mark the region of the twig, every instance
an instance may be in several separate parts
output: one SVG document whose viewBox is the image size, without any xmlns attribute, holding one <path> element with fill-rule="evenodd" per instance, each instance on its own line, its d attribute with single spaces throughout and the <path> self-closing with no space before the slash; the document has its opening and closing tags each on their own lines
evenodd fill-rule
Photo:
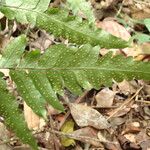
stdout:
<svg viewBox="0 0 150 150">
<path fill-rule="evenodd" d="M 85 136 L 75 135 L 70 133 L 66 133 L 54 130 L 50 129 L 49 130 L 50 133 L 54 133 L 58 135 L 70 138 L 77 140 L 82 139 L 89 141 L 101 142 L 106 143 L 116 144 L 116 142 L 107 141 L 107 140 L 102 141 L 96 138 L 89 137 Z"/>
<path fill-rule="evenodd" d="M 116 17 L 119 16 L 120 13 L 123 7 L 123 3 L 124 5 L 125 0 L 122 1 L 124 2 L 122 2 L 120 7 L 116 15 Z"/>
<path fill-rule="evenodd" d="M 126 101 L 117 109 L 115 110 L 117 111 L 113 111 L 115 112 L 106 119 L 109 120 L 111 118 L 122 109 L 124 108 L 124 106 L 128 105 L 139 93 L 142 89 L 144 87 L 142 86 L 141 88 L 137 90 L 137 91 L 131 98 Z"/>
<path fill-rule="evenodd" d="M 143 101 L 139 100 L 134 100 L 137 102 L 143 103 L 150 104 L 150 101 L 142 100 Z"/>
</svg>

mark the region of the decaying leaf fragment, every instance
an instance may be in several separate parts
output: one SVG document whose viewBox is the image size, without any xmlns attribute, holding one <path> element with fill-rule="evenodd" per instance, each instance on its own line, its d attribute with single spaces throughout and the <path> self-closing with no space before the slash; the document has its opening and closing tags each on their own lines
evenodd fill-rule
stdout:
<svg viewBox="0 0 150 150">
<path fill-rule="evenodd" d="M 45 122 L 43 118 L 41 118 L 35 114 L 31 108 L 24 102 L 24 116 L 27 123 L 29 129 L 34 129 L 35 130 L 39 129 L 46 124 L 45 123 Z"/>
<path fill-rule="evenodd" d="M 65 133 L 72 133 L 74 129 L 74 122 L 72 120 L 68 120 L 70 121 L 64 122 L 66 123 L 62 126 L 61 131 Z M 65 137 L 61 137 L 61 142 L 63 146 L 67 147 L 73 145 L 75 145 L 75 141 L 72 139 Z"/>
<path fill-rule="evenodd" d="M 102 144 L 99 142 L 101 142 L 97 137 L 97 135 L 98 131 L 93 128 L 89 127 L 84 127 L 86 128 L 82 128 L 77 130 L 72 133 L 72 134 L 74 137 L 74 139 L 78 140 L 85 143 L 88 143 L 97 147 L 102 147 Z"/>
<path fill-rule="evenodd" d="M 105 107 L 109 107 L 112 106 L 115 94 L 115 92 L 114 92 L 108 88 L 105 88 L 99 92 L 95 97 L 95 98 L 97 102 L 97 106 Z"/>
<path fill-rule="evenodd" d="M 72 116 L 77 124 L 79 125 L 77 126 L 83 127 L 87 126 L 91 126 L 98 129 L 106 129 L 110 127 L 110 125 L 105 117 L 102 115 L 96 110 L 87 106 L 79 104 L 75 104 L 71 103 L 69 105 L 71 112 Z"/>
</svg>

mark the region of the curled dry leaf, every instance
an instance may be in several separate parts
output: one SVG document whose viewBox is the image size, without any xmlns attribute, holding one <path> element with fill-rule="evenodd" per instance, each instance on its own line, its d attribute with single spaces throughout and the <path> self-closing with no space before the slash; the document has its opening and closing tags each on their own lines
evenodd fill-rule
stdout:
<svg viewBox="0 0 150 150">
<path fill-rule="evenodd" d="M 30 107 L 24 102 L 24 116 L 27 123 L 29 129 L 33 129 L 36 130 L 41 128 L 45 125 L 45 121 L 34 113 Z"/>
<path fill-rule="evenodd" d="M 97 106 L 105 107 L 109 107 L 112 106 L 115 94 L 115 92 L 114 92 L 108 88 L 105 88 L 99 92 L 95 97 L 95 98 L 97 102 Z"/>
<path fill-rule="evenodd" d="M 127 150 L 141 150 L 141 147 L 137 144 L 127 139 L 125 136 L 119 135 L 118 138 L 120 144 L 122 148 L 122 149 Z"/>
<path fill-rule="evenodd" d="M 84 127 L 86 128 L 82 128 L 73 132 L 72 134 L 74 135 L 74 139 L 81 141 L 81 142 L 88 143 L 97 147 L 102 147 L 102 144 L 99 142 L 101 142 L 97 137 L 97 135 L 98 131 L 90 127 Z"/>
<path fill-rule="evenodd" d="M 77 124 L 78 126 L 83 127 L 87 126 L 91 126 L 98 129 L 107 129 L 111 126 L 110 125 L 105 117 L 96 110 L 88 106 L 83 105 L 79 104 L 75 104 L 71 103 L 70 102 L 69 107 L 71 111 L 72 116 Z"/>
</svg>

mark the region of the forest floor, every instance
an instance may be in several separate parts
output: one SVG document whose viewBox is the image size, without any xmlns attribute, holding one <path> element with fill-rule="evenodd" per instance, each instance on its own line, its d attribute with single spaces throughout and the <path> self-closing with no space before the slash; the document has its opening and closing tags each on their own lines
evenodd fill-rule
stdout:
<svg viewBox="0 0 150 150">
<path fill-rule="evenodd" d="M 24 103 L 22 103 L 22 99 L 18 96 L 20 103 L 20 107 L 25 109 L 23 109 L 29 128 L 34 130 L 34 134 L 38 142 L 39 147 L 43 150 L 112 150 L 150 150 L 150 81 L 137 80 L 127 81 L 118 82 L 114 81 L 111 87 L 100 86 L 102 87 L 98 90 L 93 89 L 89 91 L 85 91 L 81 96 L 74 95 L 66 89 L 65 92 L 65 98 L 72 102 L 70 105 L 64 104 L 66 113 L 61 113 L 49 106 L 48 107 L 49 124 L 45 124 L 44 120 L 35 115 L 29 107 Z M 109 50 L 101 48 L 100 55 L 104 55 L 109 51 L 113 51 L 114 55 L 120 54 L 126 57 L 131 56 L 138 61 L 150 61 L 150 32 L 143 22 L 140 21 L 150 17 L 150 0 L 90 0 L 92 6 L 96 17 L 95 25 L 99 28 L 101 28 L 116 36 L 126 40 L 134 36 L 135 38 L 132 44 L 132 47 L 123 49 L 113 49 Z M 68 42 L 61 38 L 55 38 L 42 30 L 32 29 L 29 37 L 30 39 L 29 50 L 35 48 L 40 49 L 44 52 L 45 49 L 54 43 Z M 4 136 L 13 139 L 0 145 L 0 150 L 31 150 L 28 146 L 24 145 L 18 140 L 16 140 L 13 133 L 6 129 L 2 122 L 0 125 L 0 138 Z M 22 24 L 12 23 L 12 29 L 7 28 L 8 26 L 8 20 L 3 16 L 0 21 L 3 26 L 6 26 L 5 30 L 10 30 L 9 34 L 15 37 L 25 28 Z M 1 49 L 8 42 L 8 38 L 1 34 L 0 40 L 1 44 L 0 43 Z M 56 0 L 50 4 L 50 7 L 60 7 L 60 0 Z M 12 83 L 9 78 L 8 81 L 11 89 L 15 91 Z M 109 127 L 103 131 L 102 126 Z"/>
</svg>

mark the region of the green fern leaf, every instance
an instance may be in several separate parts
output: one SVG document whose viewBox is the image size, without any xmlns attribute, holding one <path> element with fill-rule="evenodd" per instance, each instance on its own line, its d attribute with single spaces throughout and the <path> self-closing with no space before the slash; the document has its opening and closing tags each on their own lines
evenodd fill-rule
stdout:
<svg viewBox="0 0 150 150">
<path fill-rule="evenodd" d="M 121 81 L 124 79 L 130 80 L 135 78 L 140 79 L 150 80 L 150 63 L 134 61 L 131 57 L 126 58 L 122 56 L 118 56 L 112 57 L 111 53 L 99 59 L 99 46 L 93 48 L 89 45 L 85 45 L 79 48 L 72 47 L 67 47 L 61 44 L 59 45 L 55 45 L 48 49 L 46 51 L 42 56 L 38 55 L 38 59 L 32 58 L 33 52 L 30 52 L 19 60 L 20 64 L 15 67 L 16 70 L 10 71 L 14 73 L 11 73 L 12 78 L 15 82 L 21 91 L 20 92 L 22 96 L 26 99 L 30 96 L 22 93 L 31 93 L 30 90 L 35 91 L 40 93 L 32 94 L 33 96 L 37 95 L 36 100 L 42 97 L 57 108 L 55 101 L 57 98 L 55 93 L 62 93 L 63 87 L 67 87 L 71 91 L 77 94 L 82 93 L 82 88 L 87 89 L 96 88 L 97 90 L 100 86 L 100 84 L 108 85 L 112 85 L 112 79 L 117 81 Z M 38 104 L 44 108 L 44 99 L 43 102 Z M 34 63 L 33 67 L 30 63 L 32 59 Z M 8 68 L 14 68 L 8 65 L 4 67 Z M 26 69 L 27 73 L 22 70 Z M 26 81 L 24 84 L 21 82 Z M 49 96 L 50 100 L 47 100 Z M 26 67 L 25 65 L 21 66 L 26 63 Z M 25 63 L 27 60 L 29 62 Z M 23 91 L 26 90 L 26 92 Z"/>
<path fill-rule="evenodd" d="M 0 96 L 1 94 L 0 103 L 0 115 L 4 117 L 4 120 L 7 126 L 11 128 L 16 134 L 24 143 L 29 144 L 34 150 L 38 150 L 37 145 L 35 140 L 27 127 L 27 126 L 22 115 L 19 112 L 18 107 L 16 103 L 15 97 L 12 96 L 6 89 L 6 84 L 4 80 L 3 81 L 2 76 L 4 75 L 0 74 Z"/>
<path fill-rule="evenodd" d="M 3 57 L 1 58 L 0 63 L 1 68 L 4 68 L 8 66 L 10 67 L 14 67 L 18 64 L 23 53 L 27 42 L 26 43 L 26 39 L 25 35 L 21 35 L 23 36 L 18 36 L 20 37 L 16 38 L 12 41 L 8 45 L 2 53 Z"/>
<path fill-rule="evenodd" d="M 99 47 L 96 47 L 92 48 L 91 46 L 87 45 L 83 46 L 80 48 L 72 48 L 66 47 L 63 45 L 55 45 L 48 49 L 41 57 L 38 62 L 38 68 L 31 68 L 37 70 L 38 69 L 43 72 L 45 69 L 48 73 L 50 69 L 52 74 L 52 70 L 59 75 L 59 83 L 64 86 L 71 90 L 73 92 L 78 94 L 82 92 L 81 88 L 90 89 L 93 87 L 97 89 L 100 87 L 100 84 L 109 85 L 113 84 L 112 83 L 112 79 L 116 80 L 117 81 L 121 81 L 124 79 L 130 80 L 135 78 L 138 79 L 142 79 L 149 80 L 150 78 L 150 63 L 134 61 L 131 57 L 126 58 L 122 56 L 118 56 L 112 57 L 112 54 L 108 54 L 105 56 L 101 58 L 99 58 Z M 51 53 L 54 55 L 48 55 L 50 56 L 46 55 L 49 54 Z M 45 63 L 48 62 L 47 64 Z"/>
<path fill-rule="evenodd" d="M 1 12 L 5 14 L 9 19 L 15 19 L 20 22 L 24 24 L 29 22 L 33 24 L 34 26 L 36 22 L 36 20 L 37 16 L 38 18 L 38 13 L 41 13 L 47 10 L 48 6 L 50 2 L 50 0 L 30 0 L 26 1 L 22 0 L 5 0 L 5 3 L 1 3 L 1 7 L 0 8 Z"/>
<path fill-rule="evenodd" d="M 56 94 L 52 89 L 51 85 L 48 81 L 49 79 L 45 77 L 43 73 L 40 77 L 40 71 L 37 75 L 30 72 L 29 74 L 25 71 L 16 71 L 14 70 L 17 66 L 21 68 L 34 67 L 38 67 L 37 64 L 37 59 L 38 59 L 40 55 L 40 51 L 36 50 L 29 53 L 24 53 L 24 49 L 26 45 L 26 39 L 24 35 L 23 35 L 19 37 L 10 42 L 3 52 L 3 56 L 0 60 L 0 68 L 14 68 L 14 69 L 10 71 L 11 78 L 14 80 L 17 86 L 19 94 L 23 97 L 26 102 L 33 110 L 36 113 L 40 116 L 44 117 L 46 120 L 46 109 L 45 111 L 46 102 L 50 103 L 53 107 L 62 111 L 63 111 L 63 106 L 59 102 L 56 96 Z M 41 82 L 42 80 L 42 84 L 38 84 Z"/>
<path fill-rule="evenodd" d="M 14 52 L 18 54 L 19 48 L 25 47 L 26 42 L 23 42 L 24 44 L 18 44 L 18 49 L 12 47 L 16 41 L 22 43 L 22 41 L 26 41 L 24 35 L 15 39 L 7 46 L 6 51 L 4 49 L 2 56 L 0 60 L 0 68 L 5 69 L 10 69 L 10 76 L 17 86 L 17 90 L 30 107 L 32 108 L 34 112 L 46 119 L 46 113 L 45 108 L 46 102 L 50 103 L 54 107 L 60 110 L 63 109 L 62 105 L 57 98 L 57 93 L 63 95 L 63 89 L 66 87 L 72 92 L 76 94 L 81 94 L 84 89 L 90 89 L 92 88 L 99 89 L 101 84 L 106 85 L 112 85 L 112 79 L 118 81 L 122 81 L 123 79 L 130 80 L 135 78 L 138 79 L 150 80 L 150 62 L 143 62 L 135 61 L 130 57 L 126 58 L 123 56 L 118 56 L 112 57 L 112 54 L 110 53 L 100 58 L 99 55 L 99 46 L 93 47 L 87 44 L 79 48 L 73 47 L 67 47 L 63 44 L 51 46 L 44 54 L 40 55 L 40 52 L 37 50 L 20 54 L 15 57 L 16 61 L 10 59 L 12 54 L 14 57 Z M 8 108 L 6 108 L 5 103 L 1 102 L 0 105 L 3 109 L 2 108 L 0 112 L 10 119 L 7 120 L 13 120 L 13 116 L 8 113 L 7 115 Z M 1 85 L 0 92 L 5 94 L 3 98 L 5 101 L 5 97 L 8 101 L 10 100 L 5 93 L 6 89 Z M 10 109 L 13 113 L 14 106 Z M 8 125 L 12 125 L 12 123 L 8 121 Z M 12 128 L 17 128 L 15 124 Z M 18 129 L 14 129 L 17 134 Z M 18 119 L 20 116 L 16 115 Z M 6 64 L 3 63 L 6 62 Z"/>
<path fill-rule="evenodd" d="M 14 69 L 10 71 L 11 77 L 17 85 L 19 93 L 33 110 L 36 113 L 41 116 L 46 117 L 45 106 L 46 102 L 50 103 L 55 109 L 63 110 L 62 106 L 57 98 L 56 93 L 63 95 L 63 88 L 66 87 L 71 91 L 76 94 L 82 94 L 82 88 L 87 89 L 96 88 L 98 90 L 101 84 L 108 85 L 112 85 L 112 79 L 119 81 L 125 79 L 130 80 L 134 78 L 141 79 L 149 80 L 150 74 L 149 70 L 150 68 L 150 64 L 143 62 L 137 62 L 130 58 L 125 58 L 122 56 L 118 56 L 112 57 L 111 53 L 99 59 L 99 46 L 93 48 L 89 45 L 85 45 L 79 48 L 71 47 L 73 48 L 67 47 L 61 44 L 59 45 L 55 45 L 48 49 L 46 51 L 43 55 L 40 55 L 39 51 L 34 51 L 30 52 L 25 55 L 20 56 L 19 64 L 14 67 L 14 61 L 7 63 L 6 65 L 0 65 L 1 68 L 5 68 Z M 8 50 L 9 54 L 13 54 L 13 48 Z M 7 59 L 7 56 L 4 55 L 0 61 Z M 15 38 L 14 42 L 17 40 Z"/>
<path fill-rule="evenodd" d="M 51 32 L 55 35 L 57 36 L 61 36 L 68 39 L 69 41 L 80 45 L 89 43 L 90 44 L 93 46 L 100 45 L 101 47 L 110 48 L 123 48 L 128 46 L 130 44 L 129 43 L 121 39 L 114 36 L 103 30 L 99 29 L 95 30 L 94 28 L 89 26 L 87 21 L 86 20 L 82 22 L 78 21 L 78 19 L 74 18 L 76 17 L 68 16 L 68 14 L 65 10 L 53 9 L 52 8 L 47 11 L 47 14 L 39 15 L 39 17 L 37 19 L 37 24 L 36 22 L 37 27 L 44 29 L 49 32 Z"/>
<path fill-rule="evenodd" d="M 40 0 L 36 0 L 32 1 L 33 0 L 27 1 L 19 0 L 15 0 L 15 3 L 13 3 L 13 0 L 5 0 L 5 5 L 1 5 L 0 7 L 0 11 L 6 15 L 9 19 L 14 19 L 16 18 L 18 22 L 24 23 L 28 23 L 33 24 L 40 28 L 44 29 L 47 31 L 52 33 L 57 36 L 61 36 L 67 39 L 71 42 L 75 43 L 80 44 L 80 45 L 89 43 L 94 46 L 96 45 L 100 45 L 101 47 L 110 48 L 122 48 L 126 47 L 130 44 L 129 43 L 106 32 L 106 31 L 98 29 L 96 31 L 95 28 L 89 26 L 88 21 L 85 21 L 81 22 L 75 17 L 69 16 L 68 12 L 64 10 L 60 10 L 58 9 L 52 8 L 47 11 L 47 13 L 43 13 L 46 9 L 48 6 L 49 0 L 43 0 L 45 1 Z"/>
<path fill-rule="evenodd" d="M 36 88 L 33 83 L 28 74 L 24 71 L 12 71 L 14 70 L 10 71 L 10 75 L 13 81 L 16 83 L 19 94 L 23 97 L 26 102 L 34 111 L 36 113 L 40 116 L 46 118 L 46 111 L 45 109 L 46 103 L 44 99 L 40 93 L 36 89 Z"/>
</svg>

